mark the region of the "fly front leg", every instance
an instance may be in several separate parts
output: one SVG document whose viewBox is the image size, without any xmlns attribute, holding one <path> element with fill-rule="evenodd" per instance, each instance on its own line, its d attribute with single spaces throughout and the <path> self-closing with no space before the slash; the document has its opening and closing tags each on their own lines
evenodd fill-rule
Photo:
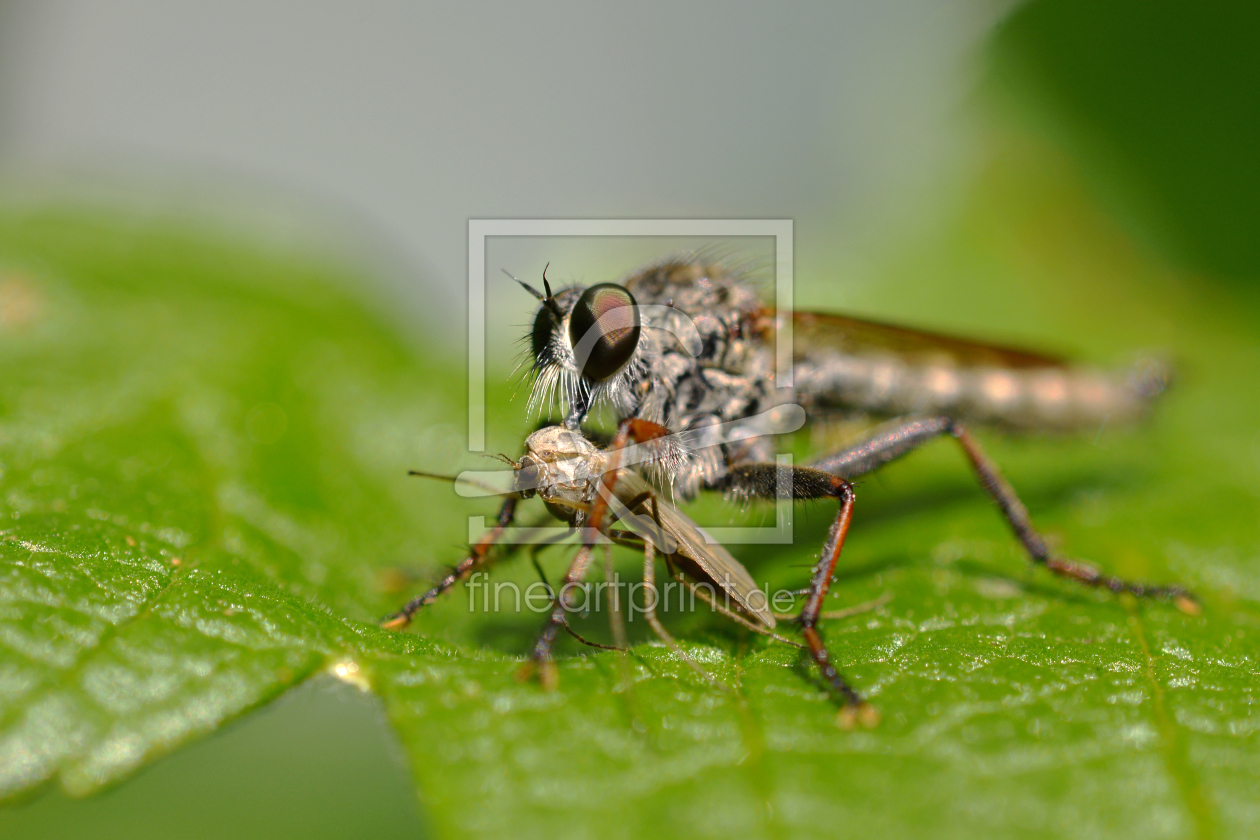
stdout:
<svg viewBox="0 0 1260 840">
<path fill-rule="evenodd" d="M 504 502 L 499 512 L 495 526 L 488 531 L 472 547 L 468 556 L 456 566 L 431 589 L 407 603 L 402 609 L 383 620 L 381 626 L 386 629 L 397 630 L 405 628 L 411 621 L 415 613 L 425 606 L 431 604 L 465 578 L 475 569 L 484 564 L 490 551 L 502 536 L 504 532 L 514 519 L 518 498 L 509 496 Z"/>
<path fill-rule="evenodd" d="M 1113 576 L 1087 564 L 1054 556 L 1044 537 L 1034 528 L 1027 509 L 995 464 L 962 425 L 946 416 L 888 423 L 867 440 L 851 448 L 815 461 L 813 467 L 852 479 L 874 470 L 940 436 L 948 434 L 958 441 L 970 463 L 980 485 L 997 504 L 1008 524 L 1033 562 L 1060 576 L 1115 592 L 1128 592 L 1138 597 L 1173 600 L 1181 610 L 1193 614 L 1198 613 L 1198 605 L 1191 593 L 1177 585 L 1156 585 L 1128 580 Z"/>
<path fill-rule="evenodd" d="M 833 498 L 839 502 L 839 509 L 812 575 L 805 604 L 796 620 L 812 656 L 832 692 L 844 704 L 839 721 L 848 726 L 856 721 L 868 726 L 878 722 L 878 714 L 840 674 L 817 628 L 838 560 L 852 519 L 854 496 L 852 485 L 846 480 L 816 468 L 765 463 L 740 465 L 731 468 L 722 487 L 737 495 L 771 499 L 790 493 L 792 499 L 810 499 Z"/>
</svg>

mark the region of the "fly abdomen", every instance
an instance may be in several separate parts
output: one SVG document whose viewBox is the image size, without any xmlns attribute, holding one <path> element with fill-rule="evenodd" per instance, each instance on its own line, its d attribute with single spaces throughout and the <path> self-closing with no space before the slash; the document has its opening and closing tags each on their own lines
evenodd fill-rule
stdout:
<svg viewBox="0 0 1260 840">
<path fill-rule="evenodd" d="M 807 407 L 892 416 L 907 415 L 946 415 L 962 421 L 1029 431 L 1071 431 L 1096 428 L 1105 423 L 1130 423 L 1140 418 L 1168 381 L 1167 366 L 1147 360 L 1124 372 L 1053 366 L 1016 368 L 983 365 L 963 366 L 947 361 L 913 361 L 891 354 L 863 354 L 817 353 L 798 360 L 793 370 L 798 400 Z"/>
</svg>

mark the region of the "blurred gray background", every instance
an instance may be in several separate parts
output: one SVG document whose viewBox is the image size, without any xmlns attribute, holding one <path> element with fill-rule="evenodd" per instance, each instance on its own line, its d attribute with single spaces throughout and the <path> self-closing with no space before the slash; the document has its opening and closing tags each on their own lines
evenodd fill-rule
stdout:
<svg viewBox="0 0 1260 840">
<path fill-rule="evenodd" d="M 413 327 L 440 334 L 465 323 L 466 222 L 469 217 L 788 217 L 796 220 L 798 260 L 805 266 L 816 242 L 836 254 L 836 241 L 932 212 L 925 186 L 953 177 L 968 166 L 968 131 L 956 115 L 977 74 L 976 49 L 1008 6 L 1007 2 L 899 0 L 792 5 L 643 3 L 630 5 L 241 2 L 174 4 L 149 0 L 57 0 L 0 4 L 0 179 L 42 194 L 59 184 L 176 208 L 219 203 L 228 223 L 280 236 L 310 237 L 312 231 L 370 258 Z M 522 259 L 512 270 L 534 274 L 534 262 Z"/>
</svg>

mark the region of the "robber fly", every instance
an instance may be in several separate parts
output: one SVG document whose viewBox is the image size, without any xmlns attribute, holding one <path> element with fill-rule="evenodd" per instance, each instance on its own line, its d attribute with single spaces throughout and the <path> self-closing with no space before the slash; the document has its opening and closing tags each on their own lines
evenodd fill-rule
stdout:
<svg viewBox="0 0 1260 840">
<path fill-rule="evenodd" d="M 1017 433 L 1068 432 L 1137 421 L 1165 386 L 1168 374 L 1162 365 L 1148 361 L 1126 371 L 1111 372 L 1071 365 L 1062 359 L 838 315 L 793 312 L 792 388 L 776 382 L 774 350 L 780 315 L 764 305 L 754 282 L 709 260 L 686 258 L 652 265 L 621 282 L 552 290 L 544 272 L 543 292 L 521 283 L 540 302 L 527 340 L 533 384 L 528 409 L 537 414 L 562 404 L 565 429 L 580 430 L 594 409 L 603 405 L 619 422 L 613 448 L 658 429 L 690 434 L 693 446 L 650 465 L 650 479 L 685 500 L 706 489 L 746 498 L 775 498 L 785 486 L 796 499 L 833 498 L 839 508 L 814 571 L 797 623 L 812 656 L 838 700 L 856 706 L 861 700 L 835 668 L 816 628 L 853 513 L 854 495 L 850 482 L 941 436 L 952 437 L 962 448 L 980 485 L 994 501 L 1033 563 L 1079 583 L 1144 597 L 1172 599 L 1187 613 L 1198 610 L 1192 596 L 1180 586 L 1128 582 L 1083 563 L 1057 556 L 1032 524 L 1027 509 L 968 430 L 971 425 L 998 426 Z M 793 403 L 803 406 L 811 420 L 884 420 L 862 440 L 801 466 L 779 467 L 773 460 L 772 437 L 725 441 L 717 431 L 725 424 Z M 449 577 L 391 619 L 396 627 L 481 563 L 494 538 L 514 517 L 515 499 L 507 500 L 495 527 Z M 550 656 L 550 643 L 540 643 L 533 654 L 540 661 Z M 586 572 L 575 563 L 568 577 Z"/>
</svg>

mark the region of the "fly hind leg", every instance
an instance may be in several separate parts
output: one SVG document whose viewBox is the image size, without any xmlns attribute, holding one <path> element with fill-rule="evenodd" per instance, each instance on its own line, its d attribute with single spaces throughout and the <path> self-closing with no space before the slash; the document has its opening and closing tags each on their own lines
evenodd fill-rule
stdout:
<svg viewBox="0 0 1260 840">
<path fill-rule="evenodd" d="M 1155 585 L 1123 579 L 1106 573 L 1088 564 L 1055 556 L 1044 538 L 1034 527 L 1027 509 L 995 464 L 962 425 L 946 416 L 920 419 L 893 421 L 880 429 L 867 440 L 846 450 L 815 461 L 813 467 L 852 479 L 872 471 L 942 435 L 952 435 L 961 446 L 981 486 L 997 504 L 1008 524 L 1034 564 L 1040 565 L 1057 575 L 1088 585 L 1107 589 L 1113 592 L 1128 592 L 1138 597 L 1173 600 L 1180 609 L 1191 614 L 1198 613 L 1198 603 L 1186 589 L 1175 585 Z"/>
<path fill-rule="evenodd" d="M 812 575 L 805 604 L 796 620 L 811 655 L 834 696 L 844 704 L 838 721 L 850 727 L 855 721 L 870 726 L 878 721 L 878 714 L 840 674 L 817 628 L 852 517 L 854 498 L 852 485 L 844 479 L 817 468 L 760 463 L 733 466 L 722 483 L 724 489 L 736 495 L 754 498 L 776 498 L 789 492 L 792 499 L 812 499 L 831 498 L 839 501 L 839 509 Z"/>
</svg>

